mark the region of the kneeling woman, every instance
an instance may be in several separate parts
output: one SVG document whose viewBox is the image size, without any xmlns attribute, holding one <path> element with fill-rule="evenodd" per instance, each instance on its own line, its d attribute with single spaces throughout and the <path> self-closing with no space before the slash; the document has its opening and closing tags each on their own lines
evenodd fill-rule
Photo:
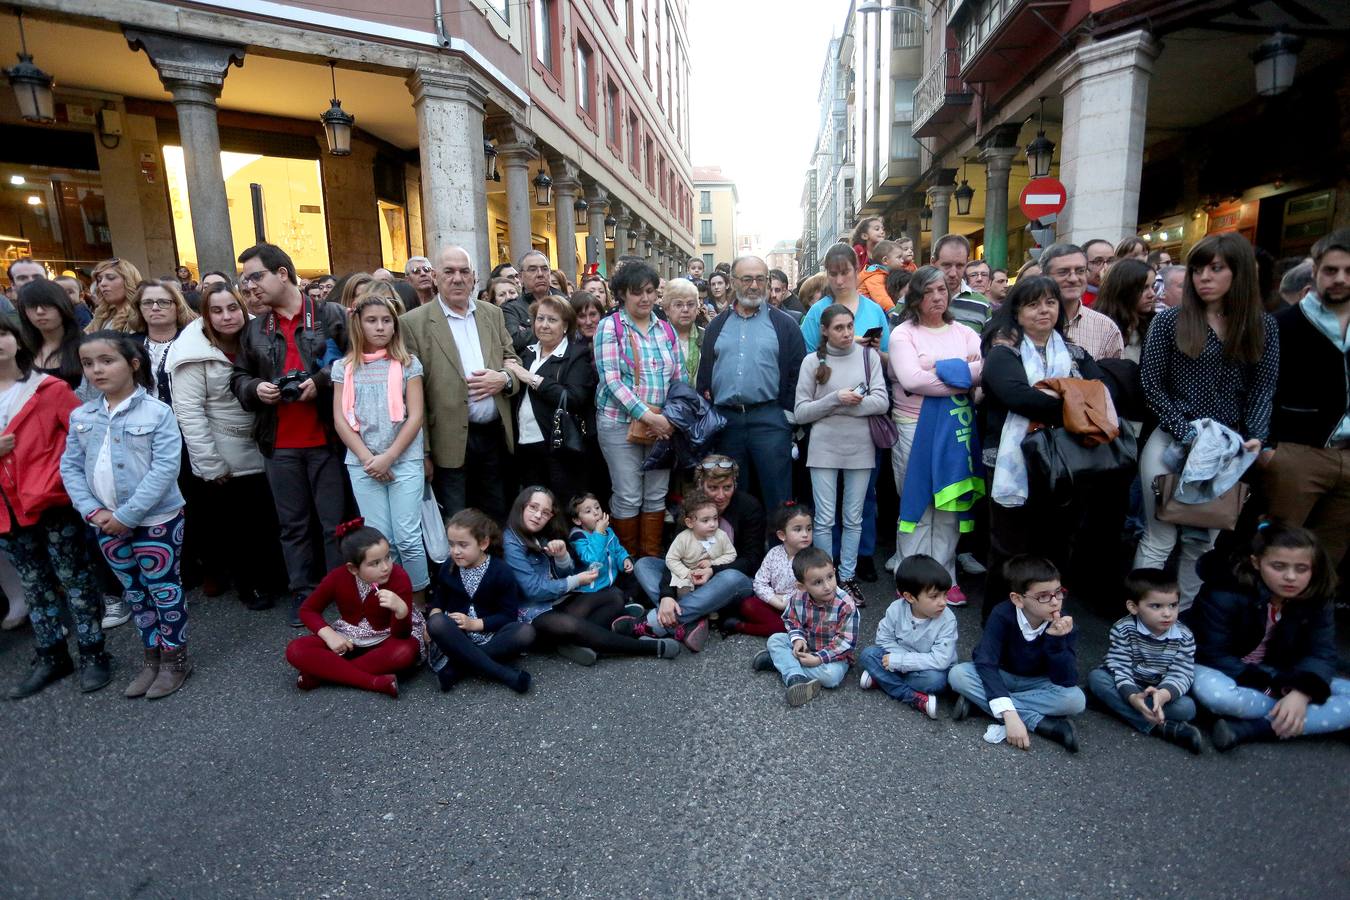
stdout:
<svg viewBox="0 0 1350 900">
<path fill-rule="evenodd" d="M 526 487 L 518 496 L 510 512 L 504 540 L 505 555 L 523 595 L 519 619 L 532 624 L 540 637 L 556 647 L 560 654 L 582 665 L 592 665 L 598 652 L 671 658 L 679 654 L 681 643 L 670 639 L 633 638 L 614 633 L 609 627 L 623 612 L 623 596 L 614 587 L 592 593 L 578 593 L 577 588 L 595 582 L 600 572 L 591 569 L 578 573 L 568 548 L 554 520 L 555 504 L 551 491 L 538 485 Z"/>
<path fill-rule="evenodd" d="M 406 572 L 392 561 L 389 542 L 381 532 L 358 519 L 339 526 L 336 532 L 344 565 L 329 572 L 299 609 L 300 620 L 313 634 L 291 640 L 286 651 L 286 660 L 300 672 L 296 686 L 307 691 L 328 681 L 398 697 L 397 673 L 413 668 L 422 653 L 418 637 L 424 632 L 420 614 L 413 608 L 411 580 Z M 332 602 L 337 604 L 339 615 L 330 625 L 322 614 Z"/>
</svg>

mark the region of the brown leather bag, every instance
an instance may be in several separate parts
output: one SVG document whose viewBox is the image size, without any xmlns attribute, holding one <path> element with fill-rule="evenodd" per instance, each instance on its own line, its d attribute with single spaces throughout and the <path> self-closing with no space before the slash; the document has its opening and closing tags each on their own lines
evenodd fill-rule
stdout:
<svg viewBox="0 0 1350 900">
<path fill-rule="evenodd" d="M 1170 524 L 1210 529 L 1233 530 L 1236 526 L 1242 510 L 1250 495 L 1250 487 L 1241 480 L 1223 494 L 1205 503 L 1193 504 L 1176 501 L 1173 497 L 1180 482 L 1180 474 L 1162 474 L 1155 477 L 1152 487 L 1156 500 L 1155 515 L 1158 520 Z"/>
</svg>

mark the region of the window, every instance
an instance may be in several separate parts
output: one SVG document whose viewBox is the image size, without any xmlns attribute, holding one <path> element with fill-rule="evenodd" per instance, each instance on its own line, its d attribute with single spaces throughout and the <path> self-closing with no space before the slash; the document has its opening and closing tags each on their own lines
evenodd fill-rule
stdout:
<svg viewBox="0 0 1350 900">
<path fill-rule="evenodd" d="M 655 188 L 655 159 L 654 142 L 652 138 L 648 137 L 645 142 L 645 176 L 646 182 L 649 188 Z"/>
<path fill-rule="evenodd" d="M 505 23 L 510 25 L 510 16 L 509 9 L 510 5 L 509 0 L 485 0 L 486 6 L 494 12 Z"/>
<path fill-rule="evenodd" d="M 711 219 L 700 219 L 700 243 L 705 244 L 710 244 L 715 243 L 713 228 L 713 223 Z"/>
<path fill-rule="evenodd" d="M 701 255 L 704 262 L 705 273 L 711 274 L 715 265 L 714 253 L 705 253 Z"/>
<path fill-rule="evenodd" d="M 636 113 L 630 111 L 628 115 L 629 137 L 629 165 L 634 173 L 641 173 L 641 128 L 640 121 Z"/>
<path fill-rule="evenodd" d="M 712 211 L 711 191 L 701 190 L 700 197 L 699 212 L 703 214 L 710 214 Z"/>
<path fill-rule="evenodd" d="M 575 38 L 575 53 L 577 108 L 578 113 L 588 127 L 593 131 L 597 130 L 599 116 L 597 106 L 597 96 L 599 80 L 598 56 L 595 51 L 596 43 L 588 29 L 574 16 L 572 25 Z"/>
<path fill-rule="evenodd" d="M 919 145 L 911 134 L 914 111 L 914 92 L 917 87 L 918 81 L 912 78 L 894 78 L 891 85 L 893 106 L 890 152 L 891 159 L 917 159 L 919 155 Z"/>
<path fill-rule="evenodd" d="M 622 115 L 620 90 L 612 78 L 606 78 L 606 141 L 609 147 L 622 156 Z"/>
<path fill-rule="evenodd" d="M 560 0 L 531 0 L 533 16 L 531 31 L 533 50 L 532 67 L 544 80 L 553 91 L 561 96 L 563 92 L 562 81 L 563 77 L 560 20 Z"/>
</svg>

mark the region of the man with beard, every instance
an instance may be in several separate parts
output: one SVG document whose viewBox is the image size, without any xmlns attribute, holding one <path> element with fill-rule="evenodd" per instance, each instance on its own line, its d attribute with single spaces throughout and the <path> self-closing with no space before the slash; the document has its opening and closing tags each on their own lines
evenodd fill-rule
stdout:
<svg viewBox="0 0 1350 900">
<path fill-rule="evenodd" d="M 1280 348 L 1279 376 L 1274 400 L 1270 435 L 1273 448 L 1263 451 L 1260 458 L 1270 514 L 1288 525 L 1305 526 L 1316 533 L 1335 567 L 1339 565 L 1350 542 L 1350 397 L 1345 376 L 1347 355 L 1350 346 L 1350 229 L 1340 229 L 1325 236 L 1312 247 L 1315 283 L 1297 304 L 1277 312 Z"/>
<path fill-rule="evenodd" d="M 774 510 L 788 498 L 791 485 L 791 416 L 800 366 L 806 350 L 802 333 L 790 316 L 766 302 L 769 286 L 769 270 L 764 260 L 749 255 L 736 260 L 731 271 L 735 302 L 713 319 L 705 332 L 696 389 L 712 401 L 727 421 L 718 438 L 718 450 L 735 460 L 743 473 L 753 469 L 765 509 Z"/>
</svg>

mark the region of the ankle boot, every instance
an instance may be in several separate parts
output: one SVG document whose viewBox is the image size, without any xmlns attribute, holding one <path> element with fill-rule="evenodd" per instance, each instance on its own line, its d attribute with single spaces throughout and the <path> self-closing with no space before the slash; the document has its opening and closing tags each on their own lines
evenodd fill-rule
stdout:
<svg viewBox="0 0 1350 900">
<path fill-rule="evenodd" d="M 1219 718 L 1215 724 L 1211 733 L 1211 738 L 1216 750 L 1222 753 L 1230 750 L 1239 744 L 1266 741 L 1275 741 L 1277 737 L 1269 720 L 1263 717 L 1252 719 Z"/>
<path fill-rule="evenodd" d="M 100 645 L 96 648 L 81 648 L 79 664 L 80 672 L 80 692 L 89 693 L 99 690 L 108 685 L 112 679 L 112 658 Z"/>
<path fill-rule="evenodd" d="M 640 556 L 639 529 L 639 521 L 637 517 L 622 519 L 611 517 L 611 526 L 620 543 L 629 554 L 635 559 Z"/>
<path fill-rule="evenodd" d="M 640 514 L 639 525 L 639 543 L 641 550 L 640 557 L 665 557 L 662 547 L 665 512 L 645 512 Z"/>
<path fill-rule="evenodd" d="M 158 673 L 145 695 L 147 699 L 159 699 L 175 692 L 182 686 L 193 670 L 184 645 L 176 648 L 162 650 L 160 654 L 160 663 Z"/>
<path fill-rule="evenodd" d="M 1193 754 L 1199 755 L 1202 751 L 1201 734 L 1197 728 L 1187 722 L 1176 722 L 1169 720 L 1165 720 L 1162 725 L 1155 728 L 1153 733 L 1170 743 L 1184 748 Z"/>
<path fill-rule="evenodd" d="M 137 698 L 144 695 L 157 678 L 160 662 L 160 652 L 158 647 L 144 649 L 143 667 L 136 677 L 125 689 L 124 695 L 129 698 Z"/>
<path fill-rule="evenodd" d="M 73 673 L 74 665 L 64 642 L 45 649 L 38 649 L 35 653 L 29 675 L 8 693 L 9 699 L 20 699 L 36 694 L 51 684 Z"/>
</svg>

